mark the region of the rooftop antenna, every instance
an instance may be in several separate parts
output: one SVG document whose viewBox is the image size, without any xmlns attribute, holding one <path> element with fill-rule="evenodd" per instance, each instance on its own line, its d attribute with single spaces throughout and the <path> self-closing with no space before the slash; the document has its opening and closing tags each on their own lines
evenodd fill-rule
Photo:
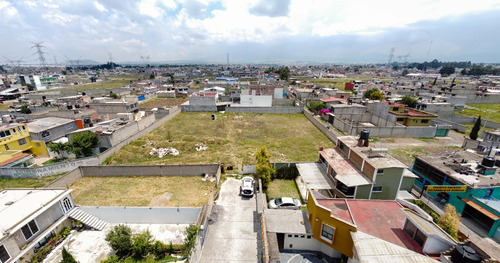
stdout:
<svg viewBox="0 0 500 263">
<path fill-rule="evenodd" d="M 35 48 L 36 50 L 37 51 L 33 54 L 38 54 L 38 57 L 40 64 L 41 67 L 47 67 L 47 63 L 45 57 L 43 55 L 47 53 L 43 51 L 42 48 L 44 48 L 43 43 L 44 42 L 30 42 L 34 45 L 30 48 Z"/>
</svg>

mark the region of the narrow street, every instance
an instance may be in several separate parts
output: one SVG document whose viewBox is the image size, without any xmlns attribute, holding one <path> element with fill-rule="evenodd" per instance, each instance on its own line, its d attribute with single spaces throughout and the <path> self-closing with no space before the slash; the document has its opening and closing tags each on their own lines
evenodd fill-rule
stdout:
<svg viewBox="0 0 500 263">
<path fill-rule="evenodd" d="M 257 237 L 260 230 L 260 221 L 256 209 L 256 203 L 255 196 L 251 198 L 244 197 L 239 195 L 240 179 L 229 178 L 222 184 L 219 198 L 216 203 L 210 216 L 210 225 L 202 252 L 201 262 L 257 262 L 258 248 Z"/>
</svg>

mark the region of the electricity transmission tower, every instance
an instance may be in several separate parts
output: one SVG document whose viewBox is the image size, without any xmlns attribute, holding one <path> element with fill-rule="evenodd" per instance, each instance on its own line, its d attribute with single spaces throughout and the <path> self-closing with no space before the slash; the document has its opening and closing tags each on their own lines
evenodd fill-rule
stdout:
<svg viewBox="0 0 500 263">
<path fill-rule="evenodd" d="M 394 53 L 396 48 L 394 47 L 392 48 L 391 48 L 388 61 L 387 66 L 389 69 L 391 66 L 391 64 L 394 57 Z"/>
<path fill-rule="evenodd" d="M 146 67 L 149 63 L 149 62 L 151 59 L 149 55 L 148 56 L 144 56 L 140 55 L 141 60 L 144 66 Z"/>
<path fill-rule="evenodd" d="M 110 67 L 111 65 L 111 69 L 114 69 L 114 67 L 112 55 L 110 52 L 108 52 Z"/>
<path fill-rule="evenodd" d="M 47 67 L 47 63 L 45 58 L 44 55 L 44 54 L 48 54 L 41 49 L 44 48 L 43 43 L 44 42 L 30 42 L 34 45 L 30 48 L 35 48 L 36 50 L 36 52 L 32 54 L 36 55 L 37 53 L 41 68 L 42 67 Z"/>
</svg>

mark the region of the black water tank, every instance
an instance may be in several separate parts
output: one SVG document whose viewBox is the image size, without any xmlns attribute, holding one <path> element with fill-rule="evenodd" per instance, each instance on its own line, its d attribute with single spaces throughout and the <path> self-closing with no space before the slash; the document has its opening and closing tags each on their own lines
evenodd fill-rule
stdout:
<svg viewBox="0 0 500 263">
<path fill-rule="evenodd" d="M 486 167 L 494 167 L 495 163 L 495 159 L 493 157 L 485 156 L 482 161 L 481 164 L 482 165 Z"/>
<path fill-rule="evenodd" d="M 360 139 L 364 140 L 368 140 L 369 138 L 369 131 L 367 129 L 363 129 L 360 133 Z"/>
<path fill-rule="evenodd" d="M 464 245 L 457 245 L 453 251 L 451 253 L 451 257 L 453 262 L 456 263 L 478 263 L 482 260 L 480 256 L 476 254 L 476 252 L 472 247 Z"/>
<path fill-rule="evenodd" d="M 67 105 L 67 109 L 70 110 L 73 108 L 72 105 Z"/>
</svg>

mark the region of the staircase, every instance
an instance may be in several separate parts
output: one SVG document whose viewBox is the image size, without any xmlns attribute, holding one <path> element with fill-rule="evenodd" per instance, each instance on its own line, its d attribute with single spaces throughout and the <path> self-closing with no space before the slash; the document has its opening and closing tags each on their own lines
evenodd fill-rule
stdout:
<svg viewBox="0 0 500 263">
<path fill-rule="evenodd" d="M 98 218 L 83 211 L 78 207 L 76 207 L 68 213 L 68 216 L 73 219 L 77 221 L 79 221 L 83 224 L 92 228 L 99 231 L 103 230 L 106 226 L 107 224 L 108 223 Z"/>
</svg>

